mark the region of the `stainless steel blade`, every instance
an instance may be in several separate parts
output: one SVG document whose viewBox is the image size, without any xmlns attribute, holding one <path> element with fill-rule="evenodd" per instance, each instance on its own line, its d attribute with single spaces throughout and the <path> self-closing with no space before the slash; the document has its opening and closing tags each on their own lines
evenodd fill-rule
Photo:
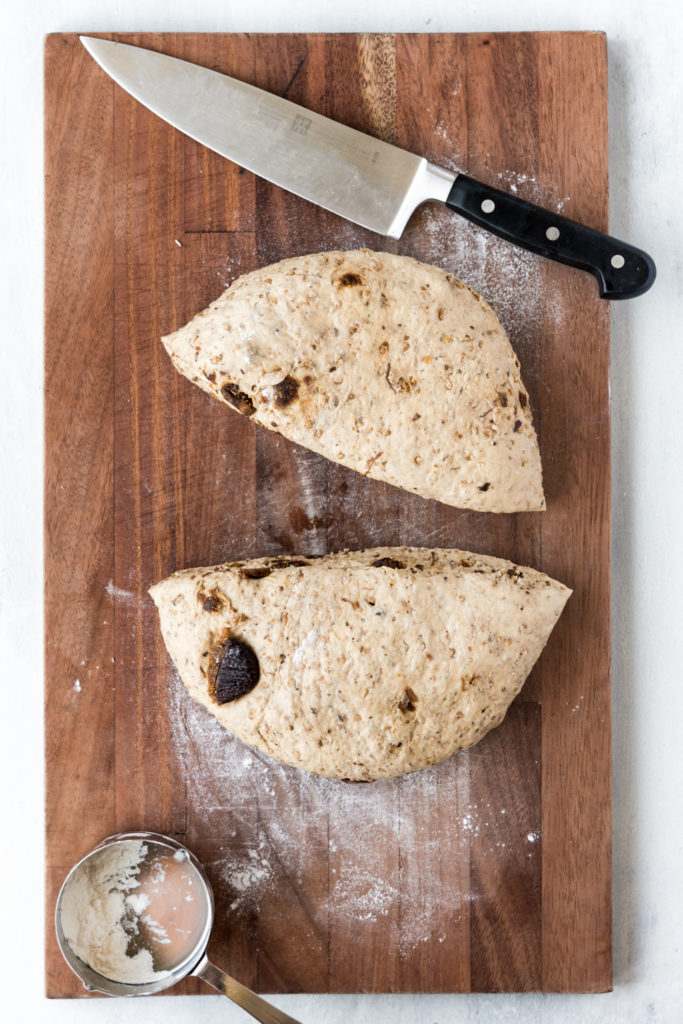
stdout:
<svg viewBox="0 0 683 1024">
<path fill-rule="evenodd" d="M 427 160 L 320 115 L 280 97 L 211 70 L 143 48 L 90 37 L 80 37 L 90 54 L 121 87 L 167 122 L 205 146 L 271 182 L 371 230 L 398 239 L 415 208 L 427 199 L 445 200 L 457 175 L 430 164 Z"/>
</svg>

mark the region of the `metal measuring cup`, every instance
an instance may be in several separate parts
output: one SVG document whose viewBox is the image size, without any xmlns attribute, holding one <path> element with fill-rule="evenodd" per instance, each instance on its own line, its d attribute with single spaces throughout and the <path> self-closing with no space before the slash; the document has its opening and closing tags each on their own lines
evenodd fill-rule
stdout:
<svg viewBox="0 0 683 1024">
<path fill-rule="evenodd" d="M 296 1020 L 277 1008 L 225 973 L 209 961 L 206 951 L 214 918 L 214 900 L 210 882 L 201 864 L 191 852 L 173 838 L 151 832 L 127 832 L 108 837 L 71 869 L 62 886 L 56 903 L 55 924 L 59 947 L 68 965 L 79 978 L 87 990 L 115 996 L 134 996 L 155 994 L 172 986 L 185 977 L 196 976 L 236 1003 L 263 1024 L 300 1024 Z M 63 897 L 68 884 L 87 862 L 106 846 L 131 840 L 146 842 L 166 849 L 172 854 L 180 852 L 189 864 L 204 902 L 205 917 L 199 936 L 179 962 L 170 967 L 164 977 L 148 982 L 131 984 L 113 980 L 97 972 L 76 955 L 65 936 L 61 916 Z"/>
</svg>

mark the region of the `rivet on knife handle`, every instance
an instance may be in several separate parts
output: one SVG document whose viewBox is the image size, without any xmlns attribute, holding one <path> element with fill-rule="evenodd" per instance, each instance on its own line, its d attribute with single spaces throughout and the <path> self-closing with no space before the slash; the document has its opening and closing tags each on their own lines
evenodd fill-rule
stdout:
<svg viewBox="0 0 683 1024">
<path fill-rule="evenodd" d="M 600 297 L 612 299 L 631 298 L 642 294 L 650 288 L 656 277 L 655 264 L 648 254 L 628 244 L 551 212 L 524 200 L 476 181 L 463 174 L 458 174 L 446 201 L 448 207 L 482 227 L 517 245 L 550 259 L 593 273 L 598 280 Z"/>
</svg>

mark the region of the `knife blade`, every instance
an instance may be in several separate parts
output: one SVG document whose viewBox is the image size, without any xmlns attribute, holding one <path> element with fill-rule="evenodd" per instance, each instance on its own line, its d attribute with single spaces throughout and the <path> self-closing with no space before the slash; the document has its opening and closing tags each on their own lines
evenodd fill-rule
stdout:
<svg viewBox="0 0 683 1024">
<path fill-rule="evenodd" d="M 215 71 L 147 49 L 93 37 L 80 36 L 81 42 L 106 73 L 132 96 L 165 121 L 203 145 L 274 184 L 381 235 L 399 239 L 414 210 L 425 201 L 437 200 L 471 221 L 514 244 L 545 257 L 592 273 L 597 278 L 600 297 L 614 299 L 635 297 L 650 289 L 657 273 L 652 258 L 640 249 L 462 174 L 444 169 L 417 155 L 342 124 L 281 97 Z"/>
</svg>

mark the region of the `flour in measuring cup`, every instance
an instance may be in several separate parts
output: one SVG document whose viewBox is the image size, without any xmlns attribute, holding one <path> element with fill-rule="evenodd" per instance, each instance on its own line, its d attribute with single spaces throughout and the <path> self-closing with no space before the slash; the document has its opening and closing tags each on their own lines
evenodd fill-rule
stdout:
<svg viewBox="0 0 683 1024">
<path fill-rule="evenodd" d="M 148 846 L 140 840 L 127 840 L 106 846 L 85 861 L 69 880 L 62 895 L 60 916 L 63 933 L 74 953 L 97 973 L 111 980 L 128 984 L 143 984 L 168 978 L 170 971 L 155 971 L 152 952 L 141 944 L 140 923 L 145 920 L 150 902 L 149 895 L 135 891 L 140 886 L 139 875 L 148 853 Z M 162 926 L 151 920 L 159 936 Z"/>
</svg>

